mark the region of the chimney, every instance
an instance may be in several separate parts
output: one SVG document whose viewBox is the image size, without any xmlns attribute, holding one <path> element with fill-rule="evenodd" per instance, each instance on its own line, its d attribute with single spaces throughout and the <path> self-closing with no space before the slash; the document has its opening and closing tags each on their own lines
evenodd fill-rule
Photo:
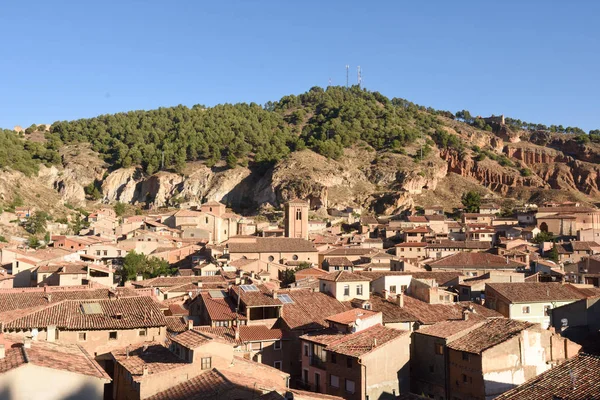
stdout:
<svg viewBox="0 0 600 400">
<path fill-rule="evenodd" d="M 401 293 L 397 295 L 397 302 L 399 307 L 403 308 L 404 306 L 404 294 L 402 291 Z"/>
<path fill-rule="evenodd" d="M 31 348 L 31 339 L 29 338 L 25 338 L 24 341 L 23 346 L 26 350 L 27 349 Z"/>
<path fill-rule="evenodd" d="M 52 296 L 51 293 L 48 293 L 46 296 L 48 303 L 52 302 L 51 301 Z"/>
<path fill-rule="evenodd" d="M 0 344 L 0 359 L 4 359 L 5 357 L 5 346 L 4 344 Z"/>
<path fill-rule="evenodd" d="M 274 289 L 272 292 L 272 296 L 274 300 L 275 298 L 275 301 L 278 297 L 277 296 L 277 290 Z"/>
<path fill-rule="evenodd" d="M 48 285 L 46 284 L 44 284 L 44 292 L 45 294 L 48 290 Z"/>
<path fill-rule="evenodd" d="M 234 325 L 235 339 L 237 341 L 241 340 L 240 339 L 240 333 L 239 331 L 240 329 L 238 325 Z"/>
<path fill-rule="evenodd" d="M 384 289 L 382 292 L 382 294 L 384 298 L 384 299 L 388 299 L 388 290 Z"/>
<path fill-rule="evenodd" d="M 130 346 L 126 346 L 125 350 L 126 354 L 126 358 L 129 359 L 130 352 L 129 347 Z"/>
<path fill-rule="evenodd" d="M 469 315 L 469 311 L 465 309 L 464 311 L 463 309 L 462 315 L 462 319 L 466 321 L 467 319 L 468 321 Z"/>
<path fill-rule="evenodd" d="M 187 328 L 188 330 L 192 330 L 194 325 L 194 321 L 192 319 L 188 319 L 187 324 Z"/>
<path fill-rule="evenodd" d="M 142 376 L 147 376 L 148 374 L 148 366 L 146 365 L 145 364 L 142 368 Z"/>
</svg>

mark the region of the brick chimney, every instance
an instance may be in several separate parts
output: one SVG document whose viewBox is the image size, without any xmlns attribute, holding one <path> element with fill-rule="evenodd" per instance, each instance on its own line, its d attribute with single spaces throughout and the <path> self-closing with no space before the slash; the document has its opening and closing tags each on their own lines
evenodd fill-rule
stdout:
<svg viewBox="0 0 600 400">
<path fill-rule="evenodd" d="M 277 299 L 278 298 L 277 295 L 277 290 L 274 289 L 272 292 L 272 295 L 273 299 Z"/>
<path fill-rule="evenodd" d="M 404 294 L 402 291 L 401 293 L 397 295 L 397 303 L 399 307 L 403 308 L 404 306 Z"/>
<path fill-rule="evenodd" d="M 464 311 L 463 309 L 462 315 L 462 319 L 466 321 L 467 319 L 468 321 L 469 315 L 469 311 L 465 309 Z"/>
</svg>

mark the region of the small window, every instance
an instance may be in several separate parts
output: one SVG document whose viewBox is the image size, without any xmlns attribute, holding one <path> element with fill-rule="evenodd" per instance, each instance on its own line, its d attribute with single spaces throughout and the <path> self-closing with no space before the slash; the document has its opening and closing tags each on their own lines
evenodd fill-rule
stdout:
<svg viewBox="0 0 600 400">
<path fill-rule="evenodd" d="M 330 386 L 335 388 L 339 388 L 339 377 L 334 375 L 330 375 Z"/>
<path fill-rule="evenodd" d="M 348 357 L 346 358 L 347 364 L 347 368 L 352 368 L 353 366 L 353 362 L 352 358 Z"/>
<path fill-rule="evenodd" d="M 304 344 L 304 356 L 309 356 L 309 348 L 308 344 Z"/>
<path fill-rule="evenodd" d="M 331 363 L 335 364 L 336 362 L 337 364 L 337 354 L 335 353 L 330 352 L 329 355 L 330 353 L 331 359 Z"/>
<path fill-rule="evenodd" d="M 301 220 L 302 218 L 302 213 L 301 209 L 297 209 L 296 212 L 296 220 Z"/>
<path fill-rule="evenodd" d="M 468 381 L 468 379 L 466 375 L 464 374 L 462 374 L 462 379 L 463 383 L 467 383 Z"/>
<path fill-rule="evenodd" d="M 274 257 L 273 256 L 269 256 L 268 259 L 269 262 L 273 262 L 274 261 Z"/>
<path fill-rule="evenodd" d="M 363 295 L 363 286 L 364 285 L 361 284 L 357 285 L 357 287 L 356 292 L 358 296 Z"/>
<path fill-rule="evenodd" d="M 345 388 L 346 392 L 351 393 L 351 394 L 355 393 L 355 382 L 351 380 L 347 379 L 345 381 Z"/>
<path fill-rule="evenodd" d="M 295 255 L 292 256 L 292 260 L 297 261 L 299 259 L 298 255 L 293 254 Z"/>
<path fill-rule="evenodd" d="M 141 337 L 145 337 L 146 335 L 147 334 L 145 329 L 143 330 L 139 330 L 138 335 Z"/>
<path fill-rule="evenodd" d="M 344 296 L 350 296 L 350 286 L 348 285 L 344 285 Z"/>
<path fill-rule="evenodd" d="M 444 348 L 443 344 L 437 343 L 435 345 L 435 354 L 439 355 L 443 355 L 444 353 Z"/>
<path fill-rule="evenodd" d="M 202 358 L 201 359 L 201 369 L 203 370 L 210 369 L 211 367 L 211 357 L 204 357 Z"/>
<path fill-rule="evenodd" d="M 274 364 L 274 368 L 275 368 L 279 370 L 283 369 L 282 368 L 282 362 L 280 361 L 275 361 Z"/>
<path fill-rule="evenodd" d="M 276 350 L 280 350 L 282 348 L 282 344 L 280 340 L 278 340 L 274 342 L 274 349 Z"/>
<path fill-rule="evenodd" d="M 209 223 L 208 218 L 207 216 L 205 219 L 205 224 L 208 224 Z"/>
<path fill-rule="evenodd" d="M 391 285 L 390 288 L 390 292 L 392 293 L 396 293 L 396 285 Z"/>
<path fill-rule="evenodd" d="M 110 332 L 109 333 L 109 340 L 117 340 L 118 337 L 117 332 L 118 331 L 112 331 Z"/>
<path fill-rule="evenodd" d="M 108 251 L 106 250 L 104 250 L 103 253 L 104 256 L 107 256 L 108 255 Z"/>
<path fill-rule="evenodd" d="M 78 341 L 86 341 L 87 339 L 87 333 L 85 332 L 79 332 L 78 335 Z"/>
<path fill-rule="evenodd" d="M 528 306 L 523 306 L 522 309 L 522 313 L 525 314 L 529 314 L 530 312 L 530 307 Z"/>
<path fill-rule="evenodd" d="M 465 352 L 462 352 L 462 360 L 467 361 L 469 361 L 470 357 L 469 353 Z"/>
</svg>

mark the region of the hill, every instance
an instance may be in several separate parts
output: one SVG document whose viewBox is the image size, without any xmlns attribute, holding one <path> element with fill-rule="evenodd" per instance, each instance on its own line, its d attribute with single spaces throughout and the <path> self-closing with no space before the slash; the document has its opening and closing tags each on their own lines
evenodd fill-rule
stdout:
<svg viewBox="0 0 600 400">
<path fill-rule="evenodd" d="M 599 199 L 600 149 L 598 130 L 586 134 L 578 128 L 537 124 L 501 117 L 488 118 L 472 117 L 466 109 L 455 113 L 427 108 L 399 98 L 390 98 L 356 87 L 330 87 L 325 90 L 316 87 L 299 96 L 291 95 L 265 105 L 249 104 L 161 108 L 149 111 L 135 111 L 72 121 L 57 121 L 48 128 L 32 126 L 23 132 L 4 130 L 0 132 L 0 167 L 7 171 L 0 185 L 0 199 L 5 207 L 12 202 L 15 191 L 27 194 L 26 202 L 36 202 L 38 195 L 50 198 L 46 190 L 54 190 L 57 201 L 50 201 L 55 209 L 62 204 L 82 206 L 95 201 L 119 201 L 154 207 L 207 199 L 223 200 L 241 212 L 268 204 L 275 206 L 292 197 L 309 198 L 314 207 L 362 206 L 387 214 L 415 205 L 441 202 L 450 208 L 458 204 L 462 191 L 473 187 L 490 197 L 511 198 L 515 201 L 567 198 L 593 202 Z"/>
</svg>

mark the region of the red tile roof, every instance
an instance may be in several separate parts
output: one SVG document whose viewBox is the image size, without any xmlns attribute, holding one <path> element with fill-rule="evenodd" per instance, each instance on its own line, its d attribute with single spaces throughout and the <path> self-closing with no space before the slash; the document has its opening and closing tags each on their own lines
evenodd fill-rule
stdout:
<svg viewBox="0 0 600 400">
<path fill-rule="evenodd" d="M 325 263 L 330 266 L 353 266 L 353 263 L 346 257 L 332 257 L 325 259 L 324 263 Z"/>
<path fill-rule="evenodd" d="M 297 238 L 275 237 L 268 237 L 266 238 L 256 237 L 255 241 L 249 242 L 232 242 L 228 243 L 229 252 L 232 254 L 239 253 L 255 253 L 284 252 L 288 253 L 299 252 L 317 252 L 317 250 L 312 242 L 304 239 Z"/>
<path fill-rule="evenodd" d="M 427 264 L 432 268 L 483 268 L 487 269 L 491 268 L 504 269 L 514 269 L 525 266 L 524 264 L 513 261 L 506 258 L 488 253 L 470 252 L 459 252 L 429 263 Z"/>
<path fill-rule="evenodd" d="M 191 330 L 187 330 L 171 338 L 172 341 L 190 349 L 194 349 L 203 345 L 207 343 L 211 340 L 210 336 L 204 334 L 197 330 L 193 329 Z"/>
<path fill-rule="evenodd" d="M 135 347 L 129 349 L 129 356 L 127 356 L 127 348 L 123 348 L 110 352 L 117 362 L 131 374 L 134 381 L 140 381 L 143 376 L 143 367 L 146 366 L 149 374 L 155 374 L 166 371 L 171 369 L 189 365 L 190 364 L 178 357 L 161 344 L 154 342 L 147 342 L 142 345 Z"/>
<path fill-rule="evenodd" d="M 502 394 L 495 399 L 500 400 L 550 400 L 561 399 L 565 400 L 594 399 L 600 399 L 600 357 L 587 354 L 580 354 L 575 357 Z"/>
<path fill-rule="evenodd" d="M 142 296 L 109 300 L 84 301 L 74 300 L 65 300 L 25 314 L 5 323 L 5 328 L 9 330 L 27 330 L 35 328 L 44 329 L 50 325 L 54 325 L 63 330 L 93 330 L 116 329 L 132 329 L 136 328 L 166 326 L 166 320 L 157 303 L 151 297 Z M 84 313 L 83 308 L 92 303 L 97 304 L 98 313 Z"/>
<path fill-rule="evenodd" d="M 168 331 L 170 332 L 177 333 L 184 332 L 187 328 L 187 323 L 183 317 L 179 316 L 167 316 L 165 317 L 166 321 L 166 326 Z"/>
<path fill-rule="evenodd" d="M 66 371 L 73 373 L 89 376 L 104 380 L 108 383 L 110 378 L 91 356 L 79 345 L 69 344 L 61 344 L 42 341 L 33 341 L 30 348 L 25 348 L 20 344 L 16 344 L 5 350 L 5 357 L 0 360 L 0 373 L 4 373 L 23 365 L 30 364 L 41 367 Z"/>
<path fill-rule="evenodd" d="M 318 277 L 320 280 L 338 282 L 356 282 L 369 281 L 369 279 L 356 273 L 352 273 L 347 271 L 336 271 L 323 276 Z"/>
<path fill-rule="evenodd" d="M 224 321 L 222 320 L 232 321 L 237 319 L 244 320 L 247 318 L 241 314 L 236 313 L 237 304 L 230 298 L 232 297 L 227 296 L 223 298 L 212 298 L 209 292 L 202 292 L 200 295 L 209 316 L 212 321 Z"/>
<path fill-rule="evenodd" d="M 334 315 L 346 310 L 346 306 L 334 298 L 323 293 L 319 292 L 314 292 L 310 289 L 291 289 L 286 291 L 281 290 L 277 292 L 281 294 L 285 293 L 289 295 L 293 301 L 293 303 L 284 304 L 282 312 L 281 319 L 290 329 L 310 330 L 326 328 L 329 324 L 324 320 L 329 316 Z"/>
<path fill-rule="evenodd" d="M 378 314 L 377 312 L 356 308 L 352 308 L 352 309 L 336 314 L 326 318 L 326 320 L 336 323 L 343 324 L 349 324 L 354 323 L 358 319 L 363 319 L 368 318 L 374 316 Z"/>
<path fill-rule="evenodd" d="M 524 330 L 540 326 L 532 323 L 501 318 L 490 320 L 483 325 L 473 330 L 469 333 L 449 343 L 448 347 L 454 350 L 472 353 L 479 354 L 485 350 L 504 342 L 518 335 Z"/>
<path fill-rule="evenodd" d="M 201 282 L 204 284 L 227 284 L 226 280 L 220 274 L 215 276 L 186 276 L 164 277 L 160 277 L 144 280 L 130 282 L 137 287 L 168 287 L 179 286 L 192 283 Z"/>
<path fill-rule="evenodd" d="M 560 283 L 534 282 L 513 282 L 511 283 L 490 283 L 486 284 L 486 292 L 488 288 L 497 293 L 511 303 L 522 303 L 578 300 L 586 297 L 581 291 L 570 285 L 564 285 Z"/>
</svg>

